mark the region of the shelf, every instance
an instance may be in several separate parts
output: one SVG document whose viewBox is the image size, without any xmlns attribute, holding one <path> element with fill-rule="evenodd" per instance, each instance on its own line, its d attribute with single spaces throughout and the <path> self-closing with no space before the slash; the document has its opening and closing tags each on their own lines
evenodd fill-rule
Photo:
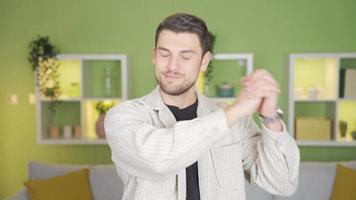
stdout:
<svg viewBox="0 0 356 200">
<path fill-rule="evenodd" d="M 356 98 L 339 98 L 339 101 L 356 101 Z"/>
<path fill-rule="evenodd" d="M 356 146 L 356 141 L 348 142 L 329 141 L 302 141 L 298 140 L 297 143 L 298 146 L 334 146 L 338 147 L 337 146 L 341 147 Z"/>
<path fill-rule="evenodd" d="M 209 96 L 218 96 L 218 86 L 221 84 L 227 83 L 235 85 L 234 86 L 234 95 L 237 95 L 241 88 L 240 79 L 242 77 L 246 75 L 247 71 L 246 64 L 240 65 L 234 60 L 223 61 L 219 60 L 213 60 L 211 64 L 213 67 L 212 78 L 209 83 Z"/>
<path fill-rule="evenodd" d="M 84 98 L 84 100 L 100 101 L 108 101 L 106 100 L 111 101 L 109 100 L 114 101 L 120 101 L 123 99 L 119 97 L 86 97 L 88 98 Z"/>
<path fill-rule="evenodd" d="M 76 102 L 76 101 L 78 102 L 82 100 L 82 98 L 78 97 L 68 97 L 63 96 L 59 97 L 56 101 L 71 102 Z M 44 97 L 41 97 L 41 101 L 48 102 L 53 102 L 54 100 Z"/>
<path fill-rule="evenodd" d="M 59 60 L 59 64 L 58 73 L 61 75 L 57 78 L 60 84 L 60 89 L 62 93 L 60 97 L 60 99 L 74 98 L 79 98 L 81 95 L 80 89 L 81 77 L 81 62 L 77 60 Z"/>
<path fill-rule="evenodd" d="M 288 126 L 290 134 L 296 138 L 299 145 L 310 146 L 356 146 L 356 140 L 352 139 L 350 131 L 356 129 L 356 99 L 351 98 L 343 98 L 344 81 L 342 76 L 344 72 L 341 71 L 344 69 L 356 69 L 356 53 L 306 53 L 302 54 L 291 54 L 289 64 L 289 101 Z M 346 121 L 348 126 L 347 132 L 343 138 L 340 134 L 340 126 L 345 127 L 344 124 L 339 125 L 340 120 Z M 296 130 L 298 130 L 299 137 L 296 137 Z"/>
<path fill-rule="evenodd" d="M 338 100 L 336 99 L 296 99 L 293 101 L 298 102 L 334 102 Z"/>
<path fill-rule="evenodd" d="M 237 98 L 235 97 L 209 97 L 209 99 L 211 99 L 213 101 L 218 101 L 231 102 L 235 100 Z"/>
<path fill-rule="evenodd" d="M 340 60 L 340 70 L 339 88 L 340 86 L 339 93 L 339 97 L 343 99 L 349 99 L 351 100 L 356 99 L 356 94 L 355 90 L 356 86 L 356 58 L 350 59 L 345 59 L 345 58 Z"/>
<path fill-rule="evenodd" d="M 100 101 L 113 101 L 117 104 L 127 99 L 127 59 L 126 55 L 89 55 L 71 54 L 63 55 L 58 55 L 59 69 L 58 67 L 60 88 L 62 94 L 56 101 L 42 96 L 37 85 L 35 85 L 36 91 L 36 125 L 37 143 L 53 145 L 60 144 L 78 145 L 83 144 L 106 144 L 106 140 L 98 137 L 95 132 L 95 127 L 99 114 L 95 107 L 96 103 Z M 57 105 L 53 113 L 53 105 Z"/>
<path fill-rule="evenodd" d="M 69 126 L 73 127 L 76 126 L 80 126 L 81 122 L 80 111 L 80 102 L 62 102 L 55 105 L 55 112 L 53 113 L 50 106 L 52 106 L 55 104 L 52 102 L 40 102 L 41 114 L 41 138 L 46 139 L 53 137 L 50 133 L 51 127 L 56 127 L 59 129 L 56 137 L 60 138 L 64 138 L 63 131 L 63 126 Z"/>
<path fill-rule="evenodd" d="M 121 63 L 117 61 L 102 61 L 104 60 L 97 61 L 87 60 L 83 62 L 83 82 L 84 86 L 83 89 L 85 98 L 98 97 L 104 98 L 108 97 L 117 98 L 121 96 L 121 86 L 120 81 L 121 83 Z M 97 81 L 91 81 L 95 79 Z"/>
<path fill-rule="evenodd" d="M 240 80 L 241 77 L 245 76 L 253 71 L 253 54 L 226 53 L 214 54 L 209 67 L 212 67 L 211 80 L 209 81 L 208 88 L 209 88 L 208 92 L 202 91 L 205 95 L 210 96 L 218 96 L 217 87 L 221 84 L 226 83 L 230 83 L 234 85 L 234 95 L 238 94 L 239 90 L 241 89 Z M 200 76 L 197 82 L 198 87 L 201 91 L 204 87 L 204 81 Z"/>
<path fill-rule="evenodd" d="M 43 144 L 60 145 L 89 145 L 100 144 L 107 145 L 107 143 L 106 139 L 97 139 L 93 140 L 85 139 L 43 139 L 38 141 L 39 144 Z"/>
<path fill-rule="evenodd" d="M 237 97 L 209 97 L 209 99 L 210 99 L 217 105 L 224 108 L 225 107 L 232 103 L 236 98 Z"/>
<path fill-rule="evenodd" d="M 339 109 L 338 120 L 337 118 L 338 123 L 340 123 L 341 120 L 346 123 L 346 132 L 344 132 L 344 137 L 341 136 L 341 129 L 340 124 L 338 124 L 337 136 L 337 140 L 340 141 L 346 140 L 351 141 L 352 141 L 351 131 L 356 131 L 356 101 L 349 101 L 343 100 L 345 101 L 340 101 L 338 105 Z"/>
<path fill-rule="evenodd" d="M 337 84 L 338 76 L 337 78 L 338 70 L 338 59 L 334 58 L 316 58 L 311 57 L 307 58 L 299 58 L 294 61 L 294 95 L 296 99 L 303 99 L 309 97 L 309 99 L 318 99 L 316 98 L 325 99 L 336 99 L 337 95 Z"/>
<path fill-rule="evenodd" d="M 314 102 L 306 101 L 302 101 L 300 102 L 295 102 L 295 108 L 294 112 L 296 117 L 308 116 L 313 117 L 325 117 L 334 118 L 336 106 L 336 102 L 332 101 L 319 101 L 321 102 L 313 101 Z"/>
</svg>

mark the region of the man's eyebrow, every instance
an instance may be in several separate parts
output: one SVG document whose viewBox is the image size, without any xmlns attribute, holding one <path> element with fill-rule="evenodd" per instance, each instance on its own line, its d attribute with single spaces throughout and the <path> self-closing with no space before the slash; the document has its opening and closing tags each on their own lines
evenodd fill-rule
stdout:
<svg viewBox="0 0 356 200">
<path fill-rule="evenodd" d="M 187 53 L 198 54 L 193 50 L 183 50 L 179 52 L 183 53 Z M 157 47 L 158 51 L 159 50 L 170 52 L 169 49 L 162 47 Z"/>
<path fill-rule="evenodd" d="M 159 50 L 168 51 L 169 51 L 167 48 L 161 47 L 156 48 Z"/>
<path fill-rule="evenodd" d="M 195 51 L 191 50 L 184 50 L 180 52 L 183 53 L 190 53 L 197 54 Z"/>
</svg>

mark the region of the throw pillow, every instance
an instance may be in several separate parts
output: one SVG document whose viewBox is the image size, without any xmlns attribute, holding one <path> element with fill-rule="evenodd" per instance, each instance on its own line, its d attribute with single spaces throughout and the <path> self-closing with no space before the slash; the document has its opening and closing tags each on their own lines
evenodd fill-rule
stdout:
<svg viewBox="0 0 356 200">
<path fill-rule="evenodd" d="M 92 200 L 92 196 L 90 187 L 89 176 L 89 169 L 81 169 L 81 170 L 74 172 L 69 173 L 62 176 L 58 176 L 47 179 L 33 180 L 29 180 L 24 183 L 28 190 L 28 193 L 31 200 L 64 200 Z"/>
<path fill-rule="evenodd" d="M 55 176 L 61 176 L 68 173 L 72 172 L 77 171 L 83 168 L 90 168 L 90 166 L 88 165 L 73 165 L 55 164 L 51 164 L 43 163 L 35 161 L 30 161 L 28 167 L 28 173 L 29 177 L 28 178 L 29 180 L 40 179 L 44 179 L 51 178 Z"/>
<path fill-rule="evenodd" d="M 356 198 L 356 192 L 355 188 L 356 182 L 356 170 L 349 168 L 343 166 L 338 164 L 337 167 L 336 175 L 333 187 L 331 198 L 331 200 L 355 200 Z"/>
</svg>

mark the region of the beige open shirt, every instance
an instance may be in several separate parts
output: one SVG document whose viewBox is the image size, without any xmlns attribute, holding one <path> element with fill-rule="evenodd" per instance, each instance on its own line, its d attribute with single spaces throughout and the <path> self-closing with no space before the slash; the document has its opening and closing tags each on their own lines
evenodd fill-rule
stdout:
<svg viewBox="0 0 356 200">
<path fill-rule="evenodd" d="M 298 183 L 299 151 L 295 141 L 287 132 L 283 123 L 283 133 L 274 133 L 263 125 L 260 130 L 251 117 L 241 118 L 232 128 L 228 127 L 223 110 L 214 104 L 206 97 L 197 92 L 198 100 L 197 119 L 177 122 L 172 114 L 161 98 L 158 85 L 151 93 L 143 97 L 127 101 L 115 107 L 108 112 L 105 119 L 105 128 L 108 142 L 112 152 L 112 159 L 116 166 L 118 174 L 124 184 L 124 191 L 123 200 L 185 200 L 186 192 L 185 168 L 198 160 L 198 169 L 201 200 L 246 200 L 244 182 L 245 178 L 253 184 L 257 185 L 271 193 L 279 195 L 291 195 L 296 189 Z"/>
</svg>

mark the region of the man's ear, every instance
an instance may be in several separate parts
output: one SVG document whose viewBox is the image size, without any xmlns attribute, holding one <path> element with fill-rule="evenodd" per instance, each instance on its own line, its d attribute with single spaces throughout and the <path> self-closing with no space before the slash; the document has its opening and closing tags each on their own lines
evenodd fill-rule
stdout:
<svg viewBox="0 0 356 200">
<path fill-rule="evenodd" d="M 207 51 L 204 55 L 202 59 L 200 70 L 201 71 L 205 72 L 206 71 L 209 64 L 212 58 L 212 55 L 210 51 Z"/>
<path fill-rule="evenodd" d="M 156 52 L 156 48 L 155 46 L 152 50 L 152 64 L 155 65 L 156 59 L 155 58 Z"/>
</svg>

